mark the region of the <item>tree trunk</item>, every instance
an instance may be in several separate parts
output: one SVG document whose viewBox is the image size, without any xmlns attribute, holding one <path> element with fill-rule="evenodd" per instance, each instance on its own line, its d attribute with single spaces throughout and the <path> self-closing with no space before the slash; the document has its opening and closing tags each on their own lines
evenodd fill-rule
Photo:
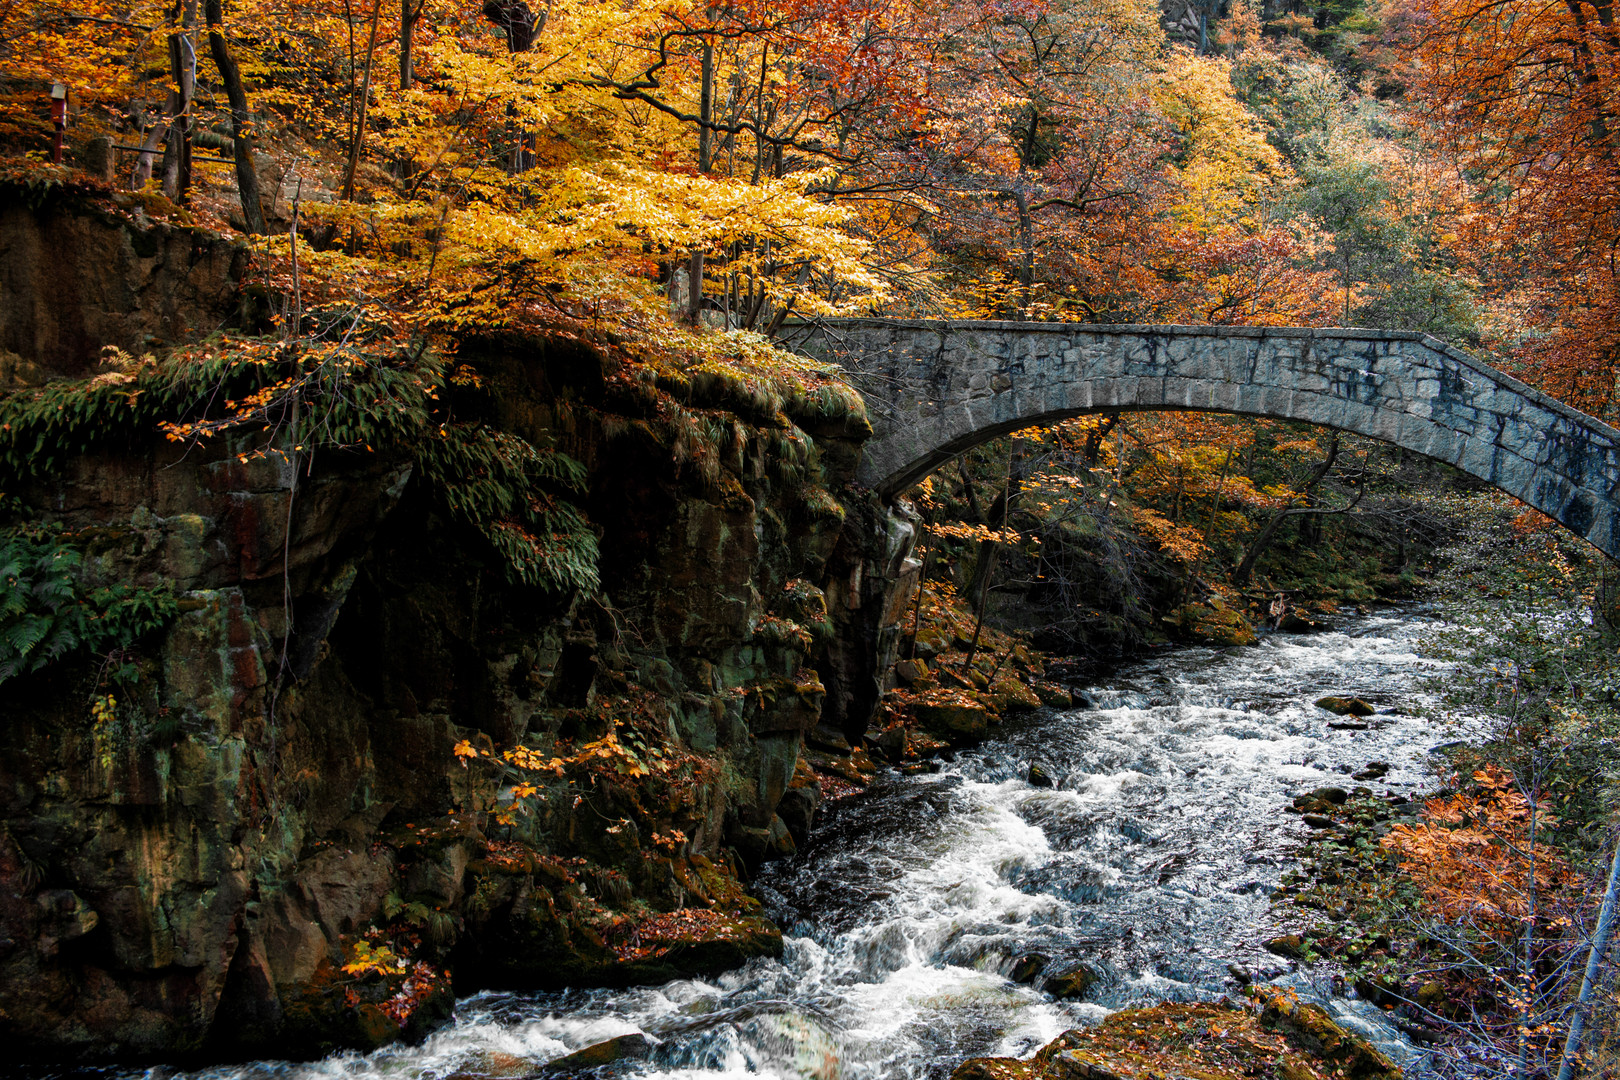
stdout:
<svg viewBox="0 0 1620 1080">
<path fill-rule="evenodd" d="M 158 156 L 158 149 L 168 136 L 170 125 L 166 119 L 161 118 L 146 130 L 130 176 L 130 190 L 141 191 L 153 177 L 154 163 Z M 176 94 L 170 93 L 162 117 L 166 118 L 173 114 Z"/>
<path fill-rule="evenodd" d="M 1617 902 L 1620 898 L 1620 836 L 1617 836 L 1608 881 L 1570 1027 L 1557 1080 L 1573 1080 L 1581 1048 L 1586 1012 L 1596 989 L 1609 939 L 1615 920 Z"/>
<path fill-rule="evenodd" d="M 414 26 L 421 14 L 422 6 L 420 1 L 413 5 L 412 0 L 401 0 L 399 37 L 400 41 L 399 68 L 400 90 L 411 90 L 414 76 L 413 67 L 413 44 Z"/>
<path fill-rule="evenodd" d="M 1240 588 L 1246 586 L 1258 559 L 1270 544 L 1278 528 L 1285 518 L 1300 512 L 1298 508 L 1284 508 L 1276 513 L 1265 525 L 1250 546 L 1233 575 L 1233 584 Z M 1318 465 L 1300 491 L 1306 496 L 1327 476 L 1336 460 L 1339 449 L 1339 437 L 1336 431 L 1332 437 L 1327 457 Z"/>
<path fill-rule="evenodd" d="M 250 234 L 263 234 L 266 229 L 250 135 L 251 116 L 239 69 L 230 52 L 223 30 L 222 0 L 205 0 L 211 53 L 223 81 L 231 108 L 231 129 L 235 159 L 235 169 L 246 229 Z"/>
<path fill-rule="evenodd" d="M 975 625 L 964 666 L 971 666 L 977 650 L 986 612 L 988 594 L 1000 545 L 994 541 L 983 541 L 967 591 L 972 595 L 976 589 L 975 612 Z M 998 530 L 1005 527 L 1010 516 L 1011 505 L 1021 491 L 1022 483 L 1022 470 L 1016 467 L 1022 457 L 1015 455 L 1008 463 L 1007 477 L 1001 492 L 991 506 L 988 516 L 980 519 L 987 525 Z M 964 466 L 960 472 L 971 496 L 972 488 Z M 977 500 L 975 496 L 971 501 L 977 517 Z"/>
<path fill-rule="evenodd" d="M 369 101 L 369 88 L 372 72 L 378 33 L 382 0 L 373 0 L 373 9 L 362 79 L 358 98 L 356 122 L 351 143 L 342 195 L 343 200 L 353 200 L 356 175 L 367 126 L 367 113 Z"/>
<path fill-rule="evenodd" d="M 1103 419 L 1101 424 L 1087 432 L 1082 452 L 1082 464 L 1088 469 L 1096 465 L 1100 457 L 1103 443 L 1119 421 L 1119 414 L 1110 414 Z"/>
<path fill-rule="evenodd" d="M 705 40 L 702 52 L 702 72 L 700 85 L 698 167 L 700 173 L 707 176 L 712 164 L 712 138 L 710 128 L 712 122 L 714 77 L 714 48 L 711 41 Z"/>
<path fill-rule="evenodd" d="M 168 106 L 169 118 L 163 163 L 163 188 L 165 195 L 177 204 L 188 201 L 192 167 L 192 116 L 195 91 L 196 57 L 194 30 L 196 23 L 196 1 L 191 0 L 185 5 L 181 31 L 168 37 L 168 46 L 171 77 L 175 88 L 170 94 Z"/>
<path fill-rule="evenodd" d="M 987 541 L 981 544 L 981 553 L 975 568 L 977 577 L 982 570 L 982 582 L 975 601 L 975 626 L 964 664 L 964 668 L 970 668 L 976 655 L 985 617 L 990 579 L 998 549 L 997 544 Z"/>
<path fill-rule="evenodd" d="M 702 52 L 702 71 L 700 87 L 698 149 L 697 167 L 700 175 L 707 176 L 712 164 L 712 141 L 710 127 L 713 107 L 714 53 L 713 43 L 705 39 Z M 686 318 L 694 327 L 701 322 L 703 294 L 704 252 L 699 249 L 690 252 L 688 307 Z"/>
</svg>

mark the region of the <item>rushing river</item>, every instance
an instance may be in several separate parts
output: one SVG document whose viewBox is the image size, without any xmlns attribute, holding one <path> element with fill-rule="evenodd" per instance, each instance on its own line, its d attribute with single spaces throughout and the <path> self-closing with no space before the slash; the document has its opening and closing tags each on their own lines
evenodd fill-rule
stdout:
<svg viewBox="0 0 1620 1080">
<path fill-rule="evenodd" d="M 786 954 L 715 979 L 628 990 L 584 990 L 542 995 L 485 994 L 460 1002 L 457 1021 L 424 1044 L 303 1064 L 257 1063 L 198 1074 L 222 1080 L 336 1077 L 463 1078 L 525 1075 L 564 1053 L 637 1030 L 660 1041 L 634 1074 L 656 1078 L 771 1077 L 866 1080 L 943 1077 L 967 1055 L 1029 1053 L 1061 1032 L 1129 1004 L 1213 998 L 1235 987 L 1228 964 L 1313 991 L 1258 944 L 1275 931 L 1268 900 L 1306 826 L 1283 810 L 1292 795 L 1328 783 L 1352 785 L 1347 774 L 1377 759 L 1392 766 L 1374 790 L 1409 794 L 1426 782 L 1429 748 L 1453 736 L 1403 712 L 1372 717 L 1367 730 L 1339 730 L 1313 700 L 1325 694 L 1351 694 L 1402 711 L 1423 700 L 1422 681 L 1435 667 L 1417 654 L 1417 640 L 1433 624 L 1408 612 L 1346 619 L 1336 630 L 1310 636 L 1272 635 L 1250 648 L 1180 650 L 1121 671 L 1090 694 L 1097 707 L 1055 714 L 1047 711 L 1003 725 L 997 739 L 959 755 L 933 775 L 882 775 L 868 791 L 827 808 L 806 851 L 763 872 L 756 886 L 788 935 Z M 1031 952 L 1091 966 L 1102 977 L 1083 1002 L 1059 1002 L 1006 977 L 1016 956 Z M 1329 1007 L 1401 1060 L 1406 1048 L 1359 1003 L 1336 999 Z M 1027 781 L 1031 758 L 1040 758 L 1062 782 L 1055 791 Z"/>
</svg>

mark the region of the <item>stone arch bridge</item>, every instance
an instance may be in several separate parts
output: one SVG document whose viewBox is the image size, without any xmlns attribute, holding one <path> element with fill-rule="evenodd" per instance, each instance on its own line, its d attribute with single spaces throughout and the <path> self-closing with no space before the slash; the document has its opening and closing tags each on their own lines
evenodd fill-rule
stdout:
<svg viewBox="0 0 1620 1080">
<path fill-rule="evenodd" d="M 864 319 L 805 324 L 791 331 L 787 340 L 799 351 L 840 364 L 866 399 L 875 434 L 866 444 L 858 479 L 884 495 L 895 495 L 967 449 L 1013 430 L 1095 412 L 1166 410 L 1214 411 L 1301 421 L 1361 434 L 1446 462 L 1541 510 L 1613 558 L 1620 558 L 1620 431 L 1547 397 L 1456 349 L 1422 334 L 1381 330 L 1148 326 Z"/>
</svg>

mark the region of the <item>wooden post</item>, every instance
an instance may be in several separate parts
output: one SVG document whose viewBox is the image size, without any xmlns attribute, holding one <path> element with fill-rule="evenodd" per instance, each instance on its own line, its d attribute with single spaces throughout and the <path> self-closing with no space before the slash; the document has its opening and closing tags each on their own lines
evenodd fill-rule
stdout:
<svg viewBox="0 0 1620 1080">
<path fill-rule="evenodd" d="M 67 88 L 65 84 L 56 81 L 51 87 L 51 116 L 54 128 L 52 147 L 52 162 L 58 164 L 62 164 L 64 152 L 64 137 L 67 124 Z"/>
</svg>

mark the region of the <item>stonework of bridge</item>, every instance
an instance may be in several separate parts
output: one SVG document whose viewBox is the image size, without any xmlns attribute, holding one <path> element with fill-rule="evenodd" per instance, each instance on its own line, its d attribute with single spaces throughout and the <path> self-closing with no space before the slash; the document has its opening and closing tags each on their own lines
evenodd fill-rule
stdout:
<svg viewBox="0 0 1620 1080">
<path fill-rule="evenodd" d="M 886 496 L 897 494 L 966 450 L 1004 433 L 1090 413 L 1122 411 L 1212 411 L 1299 421 L 1361 434 L 1449 463 L 1544 512 L 1609 555 L 1620 559 L 1620 431 L 1564 405 L 1438 340 L 1419 334 L 1384 330 L 1147 326 L 863 319 L 804 324 L 787 337 L 800 352 L 838 363 L 865 398 L 875 435 L 867 441 L 858 479 Z"/>
</svg>

